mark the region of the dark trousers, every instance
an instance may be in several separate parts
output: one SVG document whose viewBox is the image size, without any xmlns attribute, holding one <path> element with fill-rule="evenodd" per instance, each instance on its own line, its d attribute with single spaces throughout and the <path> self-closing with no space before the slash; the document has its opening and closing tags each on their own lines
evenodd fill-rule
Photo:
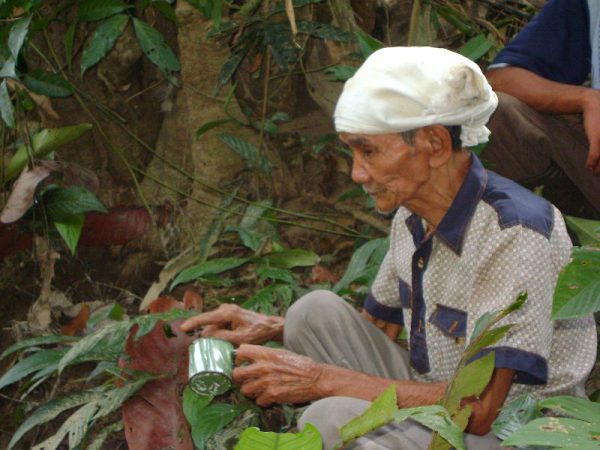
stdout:
<svg viewBox="0 0 600 450">
<path fill-rule="evenodd" d="M 481 155 L 488 168 L 531 189 L 543 186 L 542 194 L 565 214 L 594 219 L 600 219 L 600 176 L 596 176 L 585 166 L 589 145 L 582 124 L 581 115 L 556 116 L 539 113 L 522 102 L 507 94 L 499 93 L 499 106 L 488 124 L 492 134 L 489 143 Z"/>
</svg>

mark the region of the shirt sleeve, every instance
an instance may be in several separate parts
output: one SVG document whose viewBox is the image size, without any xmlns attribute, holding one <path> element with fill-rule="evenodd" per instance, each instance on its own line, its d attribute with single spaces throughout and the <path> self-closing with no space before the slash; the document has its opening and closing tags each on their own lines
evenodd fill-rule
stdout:
<svg viewBox="0 0 600 450">
<path fill-rule="evenodd" d="M 514 324 L 506 336 L 492 348 L 484 349 L 478 357 L 494 349 L 496 367 L 516 370 L 515 382 L 525 384 L 546 384 L 548 380 L 548 362 L 554 330 L 554 324 L 551 318 L 553 295 L 559 271 L 569 259 L 571 245 L 562 220 L 559 216 L 549 240 L 536 231 L 517 226 L 504 231 L 505 238 L 501 246 L 487 255 L 483 269 L 479 273 L 473 298 L 482 299 L 480 309 L 469 318 L 468 335 L 472 332 L 476 319 L 489 311 L 504 309 L 514 301 L 520 292 L 527 292 L 528 297 L 523 307 L 504 318 L 498 325 Z"/>
<path fill-rule="evenodd" d="M 586 81 L 591 69 L 591 50 L 589 38 L 589 13 L 586 0 L 550 0 L 534 19 L 499 53 L 490 68 L 499 67 L 506 65 L 515 66 L 526 69 L 550 80 L 562 83 L 578 85 Z"/>
<path fill-rule="evenodd" d="M 399 284 L 400 280 L 394 267 L 393 254 L 389 249 L 384 259 L 372 286 L 363 305 L 366 311 L 373 317 L 397 324 L 404 325 L 403 315 L 400 295 Z"/>
</svg>

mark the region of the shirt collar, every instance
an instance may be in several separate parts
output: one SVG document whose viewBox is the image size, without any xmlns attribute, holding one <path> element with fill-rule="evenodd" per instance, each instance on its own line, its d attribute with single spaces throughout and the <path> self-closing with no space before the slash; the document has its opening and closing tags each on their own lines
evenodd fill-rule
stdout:
<svg viewBox="0 0 600 450">
<path fill-rule="evenodd" d="M 478 203 L 483 195 L 487 182 L 488 174 L 478 158 L 473 154 L 471 154 L 471 165 L 457 194 L 450 207 L 442 219 L 435 231 L 436 236 L 457 254 L 460 255 L 466 231 Z M 421 218 L 415 214 L 413 214 L 406 219 L 406 223 L 414 237 L 416 229 L 415 224 Z"/>
</svg>

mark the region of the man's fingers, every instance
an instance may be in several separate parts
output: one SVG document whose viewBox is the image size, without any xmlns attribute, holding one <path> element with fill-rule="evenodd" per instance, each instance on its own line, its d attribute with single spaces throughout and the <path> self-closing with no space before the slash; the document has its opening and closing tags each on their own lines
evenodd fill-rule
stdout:
<svg viewBox="0 0 600 450">
<path fill-rule="evenodd" d="M 236 365 L 239 365 L 245 362 L 252 362 L 259 359 L 267 360 L 271 361 L 275 358 L 277 351 L 276 349 L 266 347 L 258 345 L 246 344 L 242 344 L 236 351 Z"/>
<path fill-rule="evenodd" d="M 230 322 L 231 318 L 224 311 L 219 309 L 209 312 L 204 313 L 186 320 L 186 321 L 181 324 L 181 329 L 185 332 L 190 331 L 198 327 L 213 324 L 219 324 Z"/>
<path fill-rule="evenodd" d="M 600 175 L 600 144 L 592 144 L 590 148 L 586 162 L 586 167 L 593 171 L 595 175 Z"/>
</svg>

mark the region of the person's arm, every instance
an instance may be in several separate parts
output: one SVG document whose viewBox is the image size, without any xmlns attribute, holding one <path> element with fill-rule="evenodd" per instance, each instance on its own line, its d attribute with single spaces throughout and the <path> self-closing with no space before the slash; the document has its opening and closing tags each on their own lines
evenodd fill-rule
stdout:
<svg viewBox="0 0 600 450">
<path fill-rule="evenodd" d="M 551 114 L 566 114 L 579 113 L 583 115 L 585 131 L 590 145 L 586 166 L 596 174 L 600 176 L 600 91 L 583 86 L 566 84 L 551 81 L 523 68 L 509 66 L 489 70 L 486 75 L 494 90 L 506 93 L 522 101 L 539 112 Z"/>
<path fill-rule="evenodd" d="M 402 408 L 436 404 L 442 397 L 446 388 L 446 383 L 426 383 L 408 380 L 393 380 L 358 372 L 352 370 L 331 365 L 318 363 L 307 357 L 285 350 L 249 345 L 241 345 L 236 353 L 236 365 L 250 363 L 234 369 L 233 376 L 235 382 L 241 385 L 241 392 L 245 395 L 256 399 L 257 405 L 266 406 L 276 403 L 302 403 L 333 396 L 346 396 L 372 401 L 385 391 L 392 382 L 396 385 L 398 406 Z M 473 407 L 469 431 L 478 434 L 487 433 L 505 399 L 512 382 L 514 371 L 507 369 L 497 369 L 487 388 L 479 399 L 470 399 L 465 402 Z"/>
<path fill-rule="evenodd" d="M 283 342 L 284 318 L 275 316 L 270 316 L 248 310 L 232 304 L 223 304 L 213 311 L 200 314 L 187 320 L 181 324 L 181 330 L 187 332 L 199 327 L 203 327 L 201 336 L 206 337 L 210 336 L 223 339 L 237 345 L 246 343 L 251 344 L 261 344 L 271 340 Z"/>
</svg>

